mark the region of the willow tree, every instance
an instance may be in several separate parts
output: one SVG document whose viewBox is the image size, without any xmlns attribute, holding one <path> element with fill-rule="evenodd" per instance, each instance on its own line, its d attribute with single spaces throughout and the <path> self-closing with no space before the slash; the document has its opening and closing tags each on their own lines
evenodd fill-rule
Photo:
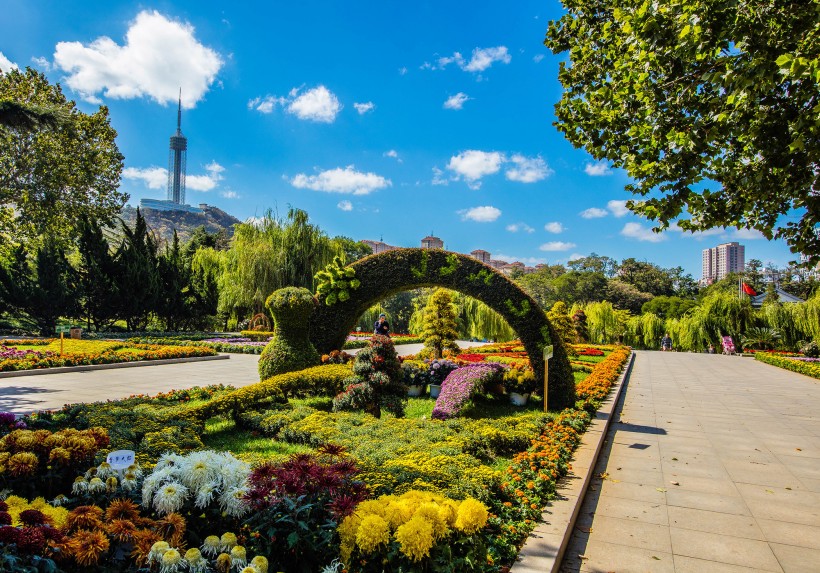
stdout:
<svg viewBox="0 0 820 573">
<path fill-rule="evenodd" d="M 596 343 L 608 344 L 618 342 L 626 331 L 626 326 L 629 316 L 628 311 L 618 310 L 614 308 L 610 302 L 606 301 L 588 303 L 583 309 L 587 317 L 587 324 L 590 341 Z"/>
</svg>

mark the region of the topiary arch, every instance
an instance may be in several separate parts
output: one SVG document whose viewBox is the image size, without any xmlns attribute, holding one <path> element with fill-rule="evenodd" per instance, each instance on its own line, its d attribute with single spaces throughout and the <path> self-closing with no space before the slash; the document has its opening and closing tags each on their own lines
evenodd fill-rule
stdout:
<svg viewBox="0 0 820 573">
<path fill-rule="evenodd" d="M 325 304 L 324 295 L 319 295 L 321 304 L 314 312 L 310 326 L 310 340 L 318 351 L 323 354 L 342 347 L 348 334 L 364 312 L 378 302 L 398 292 L 416 288 L 438 286 L 448 288 L 478 299 L 500 314 L 518 335 L 528 353 L 536 376 L 543 380 L 544 367 L 543 352 L 545 345 L 553 344 L 555 353 L 549 363 L 549 404 L 551 409 L 562 409 L 575 404 L 575 386 L 573 374 L 561 339 L 554 331 L 545 314 L 534 300 L 506 277 L 492 268 L 468 256 L 436 249 L 399 249 L 366 257 L 348 265 L 355 270 L 355 277 L 362 283 L 358 289 L 348 291 L 349 299 L 329 306 Z"/>
</svg>

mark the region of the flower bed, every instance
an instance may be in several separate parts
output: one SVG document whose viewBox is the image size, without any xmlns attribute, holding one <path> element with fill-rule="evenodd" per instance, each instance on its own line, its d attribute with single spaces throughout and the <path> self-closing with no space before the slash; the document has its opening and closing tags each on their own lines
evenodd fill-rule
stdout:
<svg viewBox="0 0 820 573">
<path fill-rule="evenodd" d="M 457 416 L 476 391 L 480 391 L 488 384 L 501 381 L 501 377 L 505 369 L 501 365 L 493 363 L 484 363 L 466 366 L 451 372 L 443 382 L 440 394 L 432 413 L 432 418 L 444 420 Z"/>
<path fill-rule="evenodd" d="M 181 340 L 169 338 L 158 338 L 145 337 L 141 338 L 131 338 L 128 342 L 135 343 L 161 345 L 172 345 L 177 346 L 209 348 L 218 352 L 252 354 L 261 354 L 268 342 L 255 340 L 247 337 L 225 338 L 214 338 L 199 340 Z"/>
<path fill-rule="evenodd" d="M 58 367 L 120 363 L 126 362 L 209 356 L 217 355 L 215 350 L 208 348 L 202 348 L 140 344 L 128 345 L 122 342 L 96 342 L 69 340 L 64 342 L 65 352 L 59 355 L 59 340 L 46 346 L 46 352 L 37 352 L 25 353 L 19 357 L 0 359 L 0 371 L 15 371 Z M 56 351 L 52 346 L 56 344 Z"/>
<path fill-rule="evenodd" d="M 808 376 L 820 379 L 820 364 L 818 359 L 785 357 L 765 352 L 757 352 L 754 356 L 756 360 Z"/>
</svg>

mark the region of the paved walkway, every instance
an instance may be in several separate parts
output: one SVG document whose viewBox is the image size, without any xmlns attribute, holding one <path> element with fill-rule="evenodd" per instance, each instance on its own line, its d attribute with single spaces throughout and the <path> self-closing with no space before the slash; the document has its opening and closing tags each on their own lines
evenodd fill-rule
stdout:
<svg viewBox="0 0 820 573">
<path fill-rule="evenodd" d="M 561 568 L 565 572 L 691 572 L 728 573 L 759 571 L 810 573 L 820 571 L 820 381 L 744 358 L 701 354 L 648 352 L 639 352 L 595 471 L 597 476 L 587 494 Z"/>
<path fill-rule="evenodd" d="M 242 387 L 258 382 L 258 355 L 230 354 L 230 359 L 165 365 L 149 365 L 126 368 L 14 377 L 0 379 L 0 410 L 21 414 L 27 414 L 37 410 L 58 409 L 68 403 L 89 402 L 120 399 L 135 394 L 154 395 L 168 390 L 220 384 Z M 397 345 L 397 351 L 401 356 L 418 352 L 424 345 Z M 462 348 L 480 345 L 484 343 L 459 341 Z"/>
</svg>

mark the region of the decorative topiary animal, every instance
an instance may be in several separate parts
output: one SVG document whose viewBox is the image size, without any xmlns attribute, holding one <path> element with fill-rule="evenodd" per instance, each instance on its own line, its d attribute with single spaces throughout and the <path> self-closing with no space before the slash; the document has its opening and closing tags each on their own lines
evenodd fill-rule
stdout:
<svg viewBox="0 0 820 573">
<path fill-rule="evenodd" d="M 261 381 L 274 375 L 303 369 L 320 364 L 320 356 L 310 341 L 308 336 L 310 319 L 316 304 L 311 292 L 304 288 L 286 287 L 276 291 L 268 297 L 266 304 L 274 318 L 275 325 L 273 338 L 261 355 L 258 367 Z"/>
</svg>

